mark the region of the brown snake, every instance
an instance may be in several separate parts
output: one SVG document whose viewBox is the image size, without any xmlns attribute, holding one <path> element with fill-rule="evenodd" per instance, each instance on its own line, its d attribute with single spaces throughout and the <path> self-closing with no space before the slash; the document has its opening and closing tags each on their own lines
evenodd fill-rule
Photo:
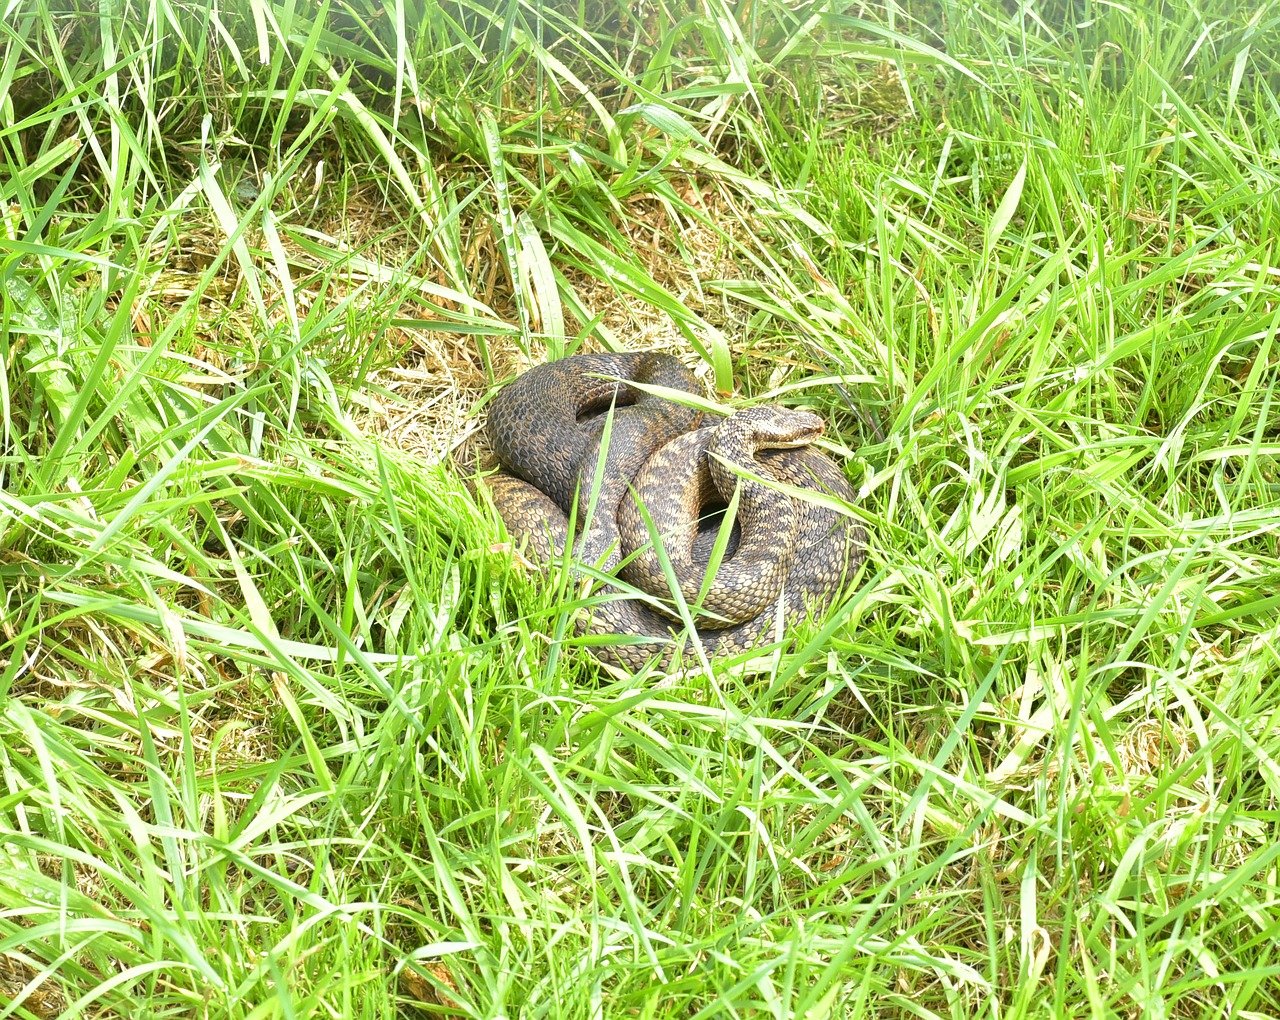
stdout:
<svg viewBox="0 0 1280 1020">
<path fill-rule="evenodd" d="M 580 355 L 530 368 L 496 395 L 486 424 L 489 440 L 504 470 L 486 479 L 495 506 L 514 538 L 526 541 L 526 552 L 541 565 L 551 562 L 569 542 L 570 512 L 582 523 L 574 548 L 575 559 L 602 567 L 649 596 L 619 595 L 592 606 L 589 620 L 578 623 L 580 635 L 622 635 L 627 643 L 590 645 L 598 659 L 635 670 L 653 661 L 666 666 L 674 649 L 671 633 L 683 630 L 680 614 L 662 604 L 675 598 L 649 532 L 658 535 L 682 599 L 694 615 L 698 638 L 709 656 L 745 652 L 770 642 L 780 625 L 799 619 L 816 601 L 832 599 L 865 556 L 865 533 L 844 515 L 821 503 L 784 493 L 767 480 L 852 501 L 855 495 L 837 465 L 809 445 L 823 430 L 822 419 L 808 412 L 757 406 L 698 428 L 701 414 L 632 384 L 700 394 L 699 382 L 674 357 L 654 352 Z M 705 577 L 719 527 L 706 514 L 733 502 L 736 489 L 736 523 L 712 580 Z"/>
</svg>

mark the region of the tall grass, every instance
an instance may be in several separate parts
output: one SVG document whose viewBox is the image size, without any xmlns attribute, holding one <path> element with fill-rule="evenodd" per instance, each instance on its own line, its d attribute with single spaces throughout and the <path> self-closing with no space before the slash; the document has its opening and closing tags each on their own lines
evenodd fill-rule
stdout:
<svg viewBox="0 0 1280 1020">
<path fill-rule="evenodd" d="M 1280 12 L 1269 2 L 789 3 L 372 4 L 31 3 L 7 9 L 0 38 L 0 363 L 0 1016 L 276 1016 L 1271 1016 L 1280 1011 L 1276 897 L 1280 602 L 1277 389 Z M 490 392 L 522 365 L 591 346 L 657 345 L 684 353 L 726 401 L 770 398 L 820 409 L 855 486 L 873 554 L 853 590 L 773 649 L 763 672 L 621 676 L 599 670 L 571 635 L 577 594 L 513 564 L 500 525 L 450 462 Z"/>
</svg>

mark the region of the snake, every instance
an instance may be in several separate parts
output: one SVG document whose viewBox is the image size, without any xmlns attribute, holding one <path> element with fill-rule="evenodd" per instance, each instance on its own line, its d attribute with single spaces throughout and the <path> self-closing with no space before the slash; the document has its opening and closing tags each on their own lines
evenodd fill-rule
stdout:
<svg viewBox="0 0 1280 1020">
<path fill-rule="evenodd" d="M 702 385 L 677 357 L 659 351 L 575 355 L 531 367 L 496 393 L 484 430 L 501 467 L 484 480 L 494 507 L 528 559 L 546 569 L 570 549 L 574 561 L 616 581 L 574 626 L 597 660 L 626 669 L 669 666 L 690 623 L 707 656 L 744 654 L 780 638 L 786 627 L 836 595 L 865 559 L 866 533 L 837 507 L 856 498 L 840 467 L 813 445 L 826 426 L 813 412 L 769 405 L 750 406 L 717 420 L 696 409 Z"/>
</svg>

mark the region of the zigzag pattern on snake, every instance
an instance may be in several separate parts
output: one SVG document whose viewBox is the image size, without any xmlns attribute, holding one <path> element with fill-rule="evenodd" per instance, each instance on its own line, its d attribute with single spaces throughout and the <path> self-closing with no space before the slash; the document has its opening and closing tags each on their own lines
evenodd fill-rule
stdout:
<svg viewBox="0 0 1280 1020">
<path fill-rule="evenodd" d="M 578 626 L 579 634 L 624 636 L 626 643 L 591 645 L 596 658 L 631 669 L 670 662 L 679 615 L 662 604 L 674 598 L 640 506 L 647 512 L 688 606 L 698 608 L 697 633 L 708 655 L 736 654 L 773 641 L 779 627 L 800 618 L 815 601 L 833 597 L 865 558 L 865 534 L 844 515 L 824 505 L 781 492 L 766 479 L 852 501 L 855 495 L 838 466 L 809 444 L 823 431 L 822 419 L 808 412 L 757 406 L 704 425 L 698 412 L 639 388 L 643 385 L 700 394 L 697 380 L 675 357 L 655 352 L 579 355 L 532 368 L 496 394 L 487 421 L 488 438 L 504 470 L 486 479 L 495 506 L 513 537 L 526 544 L 526 555 L 543 565 L 555 559 L 569 540 L 570 512 L 589 525 L 575 536 L 574 559 L 599 565 L 653 598 L 617 597 L 599 603 Z M 715 543 L 717 513 L 736 497 L 736 525 L 714 576 L 705 577 Z"/>
</svg>

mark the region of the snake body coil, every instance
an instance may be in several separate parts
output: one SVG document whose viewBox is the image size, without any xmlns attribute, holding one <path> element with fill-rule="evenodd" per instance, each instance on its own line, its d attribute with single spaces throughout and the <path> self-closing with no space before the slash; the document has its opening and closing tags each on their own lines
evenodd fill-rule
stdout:
<svg viewBox="0 0 1280 1020">
<path fill-rule="evenodd" d="M 663 604 L 677 598 L 651 537 L 656 534 L 678 586 L 678 599 L 696 611 L 697 635 L 708 655 L 740 653 L 766 643 L 818 599 L 831 598 L 863 559 L 865 536 L 847 517 L 820 503 L 782 492 L 773 482 L 852 500 L 854 495 L 838 466 L 808 444 L 822 432 L 823 420 L 807 412 L 756 406 L 699 428 L 700 414 L 634 384 L 699 394 L 699 383 L 675 358 L 655 352 L 581 355 L 534 367 L 496 395 L 486 424 L 490 442 L 504 469 L 486 480 L 494 503 L 513 537 L 526 541 L 530 558 L 547 564 L 570 542 L 570 512 L 588 527 L 577 530 L 575 558 L 614 572 L 648 597 L 612 597 L 592 607 L 590 619 L 578 625 L 580 634 L 625 636 L 627 643 L 592 645 L 597 658 L 634 669 L 655 660 L 666 664 L 672 650 L 671 632 L 681 630 L 679 612 Z M 705 577 L 718 530 L 705 514 L 736 501 L 736 525 L 712 578 Z"/>
</svg>

